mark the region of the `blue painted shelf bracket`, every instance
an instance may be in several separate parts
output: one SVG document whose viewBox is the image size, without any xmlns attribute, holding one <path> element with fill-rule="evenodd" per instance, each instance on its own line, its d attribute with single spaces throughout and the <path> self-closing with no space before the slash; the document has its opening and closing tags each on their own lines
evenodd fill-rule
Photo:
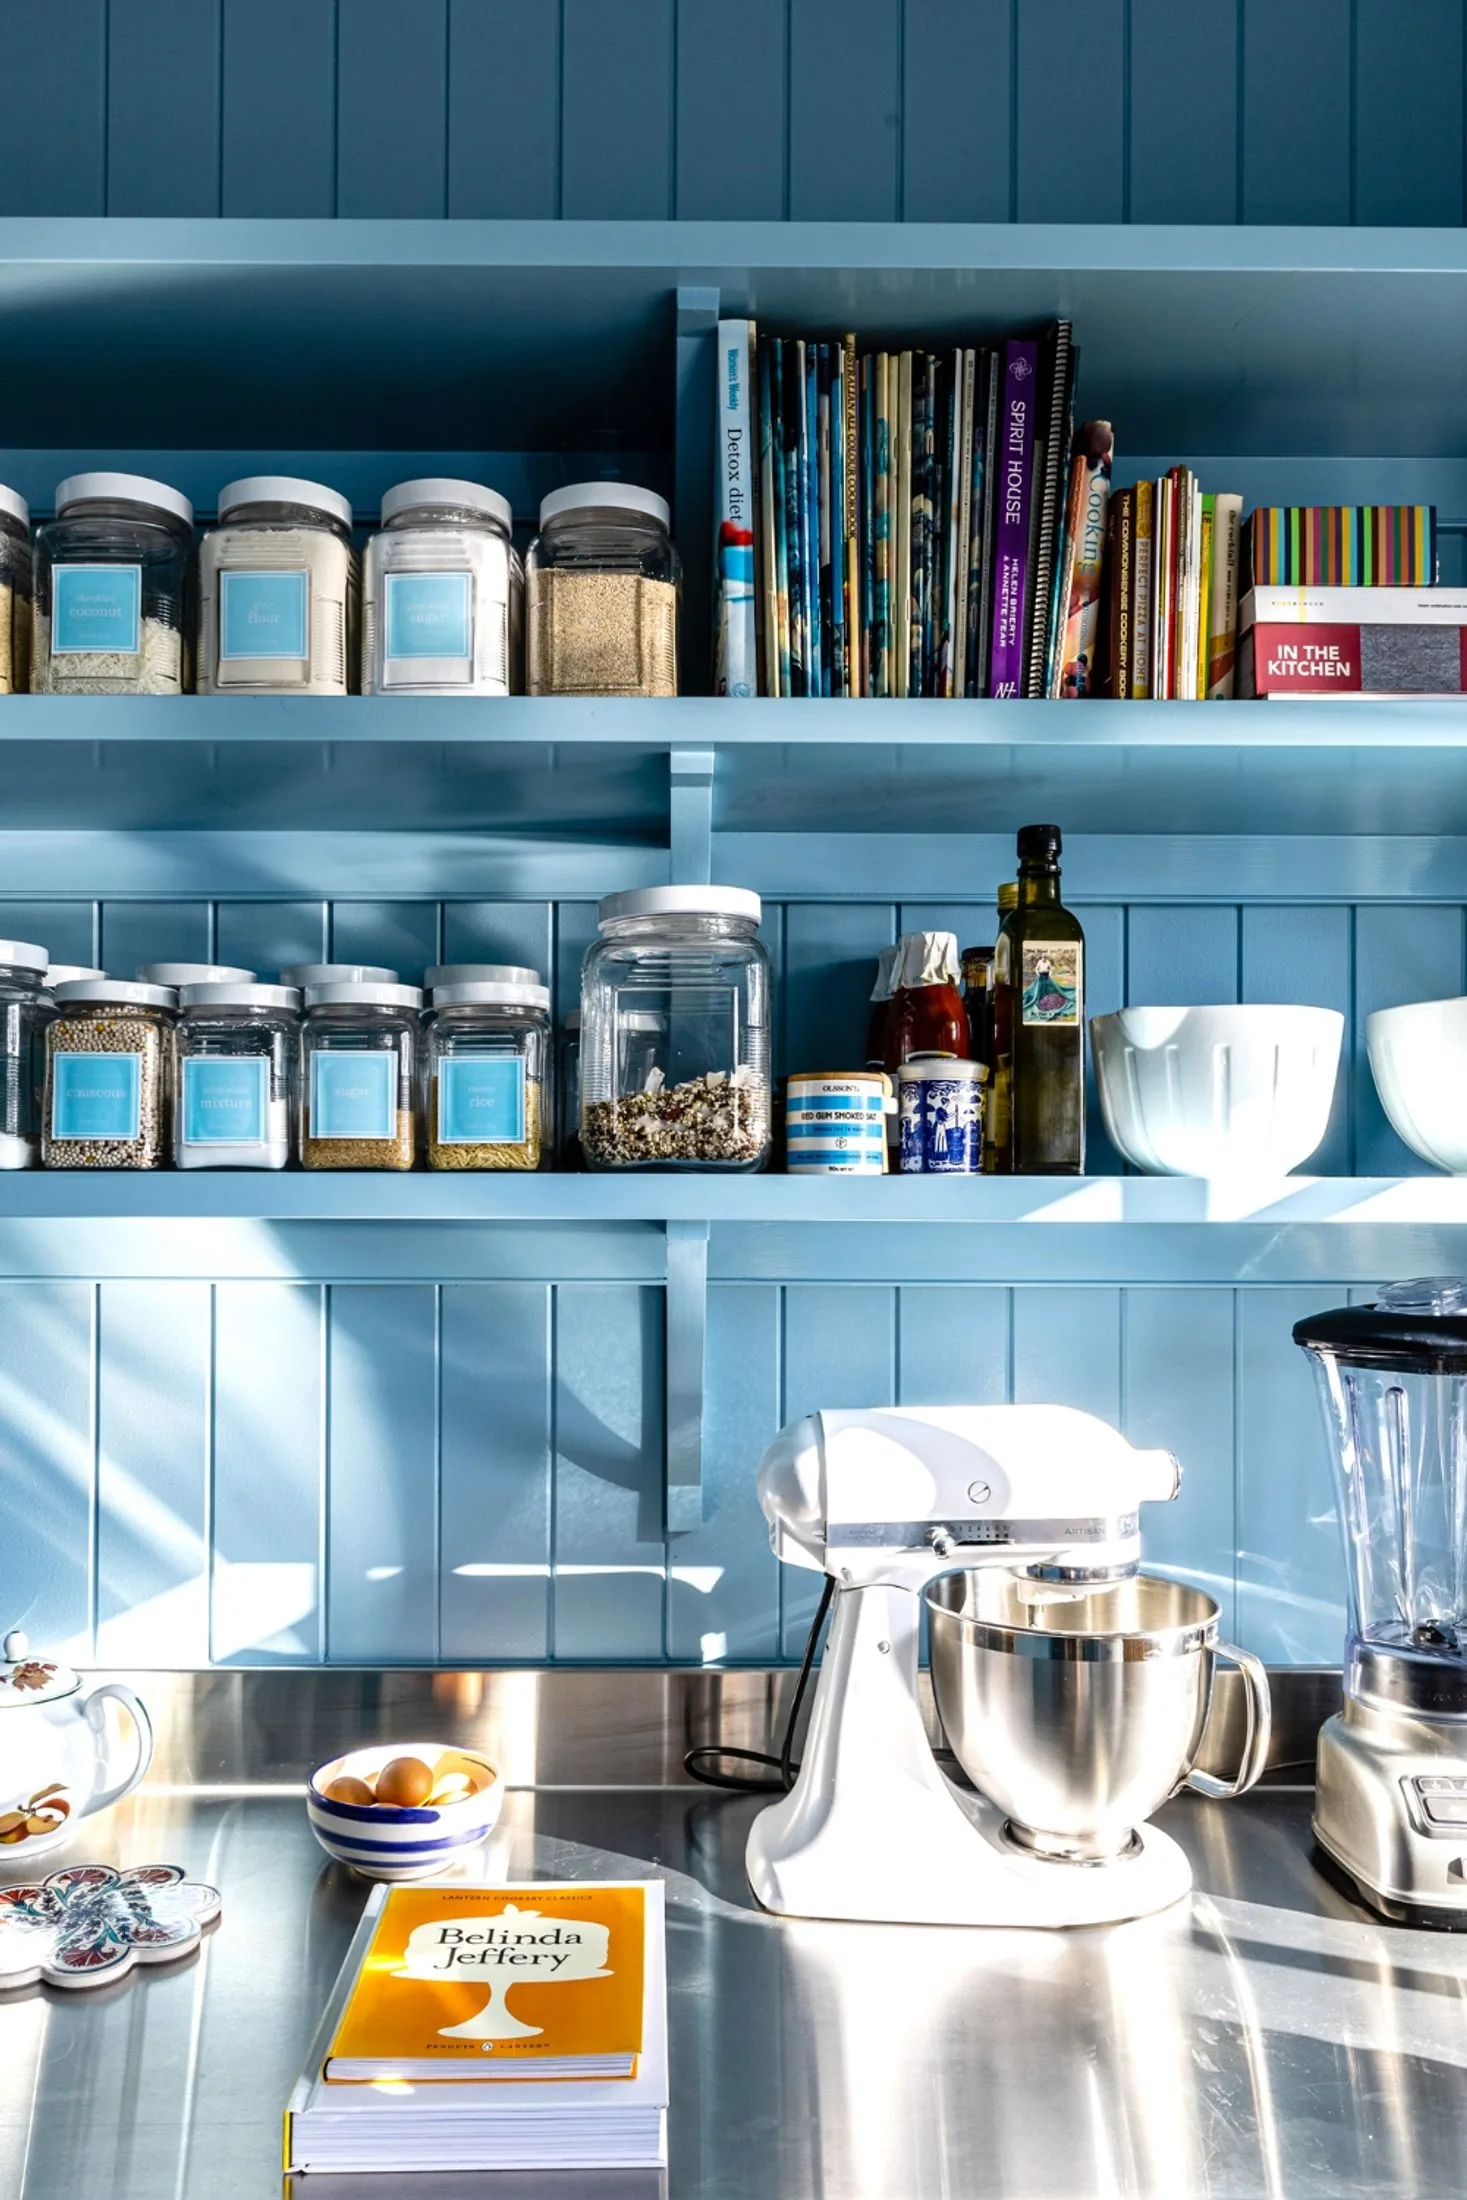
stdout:
<svg viewBox="0 0 1467 2200">
<path fill-rule="evenodd" d="M 720 289 L 715 286 L 679 286 L 676 293 L 676 397 L 674 537 L 682 554 L 682 573 L 680 693 L 707 694 L 711 687 L 711 583 L 713 556 L 714 466 L 716 403 L 716 331 L 720 308 Z"/>
<path fill-rule="evenodd" d="M 703 1440 L 709 1227 L 708 1222 L 669 1222 L 666 1227 L 666 1528 L 669 1535 L 697 1528 L 703 1522 Z"/>
<path fill-rule="evenodd" d="M 711 873 L 712 797 L 716 753 L 710 749 L 673 749 L 669 756 L 670 850 L 670 876 L 672 883 L 698 885 L 710 883 Z"/>
</svg>

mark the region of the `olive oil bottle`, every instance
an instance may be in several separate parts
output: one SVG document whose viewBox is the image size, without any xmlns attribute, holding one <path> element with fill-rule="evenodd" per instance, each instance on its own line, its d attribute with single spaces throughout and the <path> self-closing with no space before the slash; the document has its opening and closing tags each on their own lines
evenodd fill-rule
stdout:
<svg viewBox="0 0 1467 2200">
<path fill-rule="evenodd" d="M 1030 825 L 1018 832 L 1018 904 L 1005 916 L 996 942 L 993 985 L 995 1116 L 994 1168 L 1002 1174 L 1081 1174 L 1084 1168 L 1084 938 L 1081 926 L 1060 900 L 1061 831 L 1056 825 Z"/>
</svg>

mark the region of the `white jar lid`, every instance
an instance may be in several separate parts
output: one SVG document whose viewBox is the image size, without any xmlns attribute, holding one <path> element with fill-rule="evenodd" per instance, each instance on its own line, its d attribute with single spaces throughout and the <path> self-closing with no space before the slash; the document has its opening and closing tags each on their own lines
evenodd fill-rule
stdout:
<svg viewBox="0 0 1467 2200">
<path fill-rule="evenodd" d="M 537 1008 L 548 1012 L 550 1001 L 549 988 L 536 984 L 481 982 L 454 983 L 434 989 L 431 1004 L 435 1009 L 461 1005 L 516 1006 Z"/>
<path fill-rule="evenodd" d="M 630 484 L 603 480 L 570 485 L 551 492 L 542 499 L 539 520 L 542 529 L 553 517 L 570 510 L 597 508 L 639 512 L 657 519 L 664 528 L 670 527 L 670 507 L 666 500 L 650 490 Z"/>
<path fill-rule="evenodd" d="M 193 522 L 193 507 L 188 498 L 168 485 L 150 478 L 119 472 L 97 471 L 68 476 L 57 487 L 55 503 L 58 514 L 77 503 L 102 500 L 117 500 L 141 503 L 171 514 L 190 526 Z"/>
<path fill-rule="evenodd" d="M 225 485 L 218 497 L 218 515 L 222 519 L 229 513 L 243 506 L 264 503 L 279 503 L 305 506 L 326 512 L 350 527 L 353 517 L 352 506 L 346 498 L 326 485 L 295 477 L 258 476 L 241 478 Z"/>
<path fill-rule="evenodd" d="M 84 980 L 61 983 L 55 989 L 54 996 L 58 1003 L 70 1006 L 103 1005 L 148 1007 L 173 1011 L 177 1006 L 177 992 L 170 987 L 133 981 L 107 980 Z"/>
<path fill-rule="evenodd" d="M 30 517 L 28 503 L 19 493 L 8 487 L 0 484 L 0 511 L 8 514 L 28 526 Z"/>
<path fill-rule="evenodd" d="M 211 983 L 247 984 L 253 982 L 256 974 L 252 970 L 235 966 L 220 966 L 189 962 L 160 962 L 140 966 L 135 974 L 138 982 L 177 989 L 184 986 Z"/>
<path fill-rule="evenodd" d="M 397 971 L 385 966 L 373 966 L 348 963 L 308 963 L 285 967 L 279 974 L 281 984 L 302 989 L 309 987 L 338 983 L 398 983 Z"/>
<path fill-rule="evenodd" d="M 512 530 L 513 516 L 509 500 L 499 492 L 483 484 L 443 477 L 425 477 L 398 484 L 384 494 L 381 505 L 381 521 L 384 526 L 396 515 L 422 507 L 448 506 L 482 512 L 493 518 L 508 532 Z"/>
<path fill-rule="evenodd" d="M 988 1073 L 986 1066 L 970 1060 L 935 1054 L 914 1056 L 898 1068 L 898 1079 L 903 1084 L 925 1081 L 985 1081 Z"/>
<path fill-rule="evenodd" d="M 42 946 L 18 941 L 0 940 L 0 965 L 33 971 L 39 975 L 47 973 L 49 965 L 48 951 Z"/>
<path fill-rule="evenodd" d="M 65 983 L 103 979 L 107 976 L 104 970 L 88 966 L 73 966 L 50 964 L 47 973 L 48 987 L 53 989 Z"/>
<path fill-rule="evenodd" d="M 307 986 L 305 990 L 305 1006 L 308 1011 L 315 1008 L 336 1005 L 380 1006 L 421 1010 L 423 998 L 420 988 L 394 983 L 368 982 L 338 982 Z"/>
<path fill-rule="evenodd" d="M 763 913 L 760 896 L 752 890 L 731 887 L 701 885 L 656 887 L 619 893 L 603 898 L 598 905 L 598 927 L 623 919 L 664 915 L 701 915 L 738 917 L 759 924 Z"/>
<path fill-rule="evenodd" d="M 204 982 L 184 985 L 179 989 L 179 1003 L 182 1010 L 197 1008 L 271 1008 L 294 1012 L 301 1008 L 301 993 L 296 987 L 261 983 Z"/>
<path fill-rule="evenodd" d="M 543 983 L 541 973 L 537 967 L 502 964 L 463 962 L 430 967 L 424 974 L 424 989 L 431 991 L 445 987 L 476 983 L 502 983 L 518 985 L 539 986 Z"/>
</svg>

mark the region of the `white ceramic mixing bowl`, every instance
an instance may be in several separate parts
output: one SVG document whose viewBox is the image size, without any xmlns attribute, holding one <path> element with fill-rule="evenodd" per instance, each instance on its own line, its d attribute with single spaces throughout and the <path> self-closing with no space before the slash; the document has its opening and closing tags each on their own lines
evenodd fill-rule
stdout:
<svg viewBox="0 0 1467 2200">
<path fill-rule="evenodd" d="M 1145 1173 L 1220 1177 L 1247 1172 L 1270 1176 L 1286 1174 L 1310 1157 L 1326 1135 L 1345 1022 L 1340 1012 L 1315 1007 L 1247 1004 L 1182 1008 L 1134 1007 L 1091 1019 L 1092 1052 L 1103 1116 L 1111 1140 L 1125 1157 Z"/>
<path fill-rule="evenodd" d="M 1383 1107 L 1396 1133 L 1416 1154 L 1433 1166 L 1452 1173 L 1467 1173 L 1467 997 L 1404 1005 L 1375 1012 L 1367 1017 L 1367 1045 L 1372 1072 Z"/>
</svg>

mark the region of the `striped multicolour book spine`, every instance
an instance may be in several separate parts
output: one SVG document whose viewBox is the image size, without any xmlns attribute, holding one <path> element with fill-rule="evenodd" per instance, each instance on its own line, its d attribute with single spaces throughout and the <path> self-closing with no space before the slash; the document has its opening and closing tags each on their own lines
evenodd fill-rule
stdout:
<svg viewBox="0 0 1467 2200">
<path fill-rule="evenodd" d="M 1436 508 L 1419 504 L 1394 506 L 1260 508 L 1252 514 L 1247 532 L 1253 585 L 1350 586 L 1429 586 L 1436 575 Z"/>
</svg>

